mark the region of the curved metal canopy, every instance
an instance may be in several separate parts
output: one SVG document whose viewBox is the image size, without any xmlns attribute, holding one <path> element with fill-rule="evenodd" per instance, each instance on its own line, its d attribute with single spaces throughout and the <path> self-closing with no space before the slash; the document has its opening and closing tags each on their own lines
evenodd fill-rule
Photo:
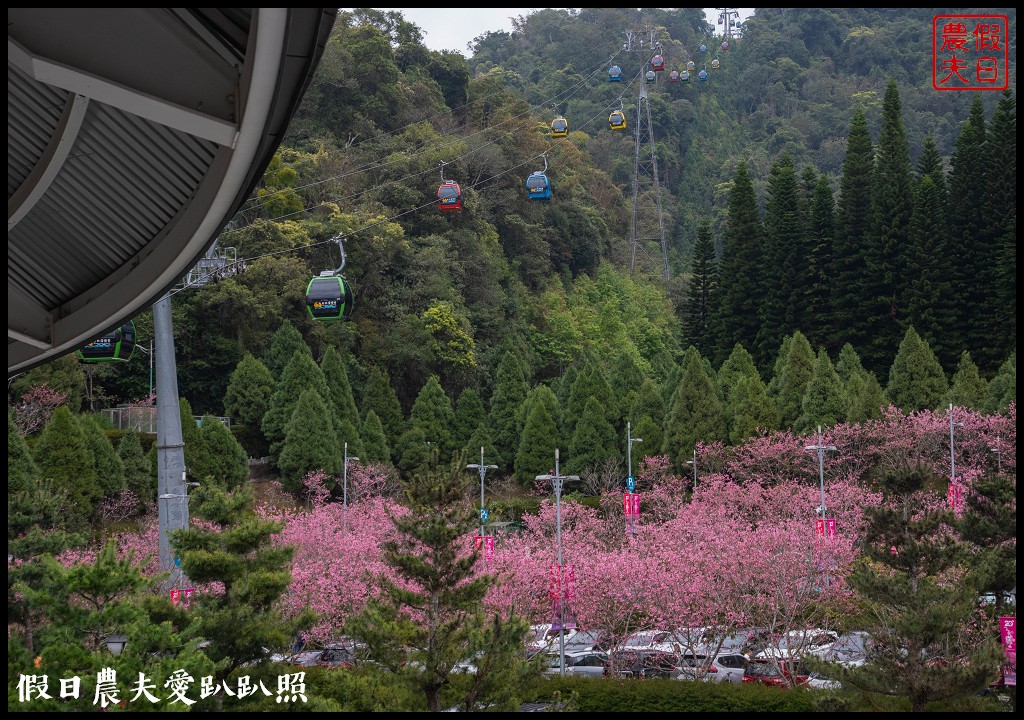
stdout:
<svg viewBox="0 0 1024 720">
<path fill-rule="evenodd" d="M 320 59 L 337 11 L 323 8 L 127 8 L 8 9 L 8 376 L 74 350 L 152 304 L 193 266 L 255 186 L 275 152 Z"/>
</svg>

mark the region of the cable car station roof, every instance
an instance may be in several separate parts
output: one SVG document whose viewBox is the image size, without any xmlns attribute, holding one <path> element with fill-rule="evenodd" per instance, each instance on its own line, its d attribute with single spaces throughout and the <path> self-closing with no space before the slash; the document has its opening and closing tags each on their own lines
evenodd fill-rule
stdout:
<svg viewBox="0 0 1024 720">
<path fill-rule="evenodd" d="M 321 57 L 336 14 L 335 8 L 228 8 L 210 9 L 148 8 L 8 8 L 8 376 L 65 354 L 150 306 L 195 264 L 258 182 L 276 150 Z"/>
</svg>

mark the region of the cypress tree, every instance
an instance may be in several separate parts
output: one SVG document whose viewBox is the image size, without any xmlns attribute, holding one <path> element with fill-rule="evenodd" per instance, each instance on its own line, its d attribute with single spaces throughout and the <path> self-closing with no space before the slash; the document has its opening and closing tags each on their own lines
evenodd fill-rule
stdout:
<svg viewBox="0 0 1024 720">
<path fill-rule="evenodd" d="M 714 304 L 717 298 L 718 284 L 717 266 L 714 243 L 710 222 L 705 219 L 698 224 L 696 242 L 694 247 L 693 268 L 687 288 L 684 328 L 685 338 L 707 356 L 713 352 L 710 324 L 714 313 Z"/>
<path fill-rule="evenodd" d="M 565 432 L 570 435 L 574 432 L 588 400 L 594 398 L 603 409 L 605 419 L 610 422 L 615 420 L 618 416 L 618 404 L 600 366 L 591 361 L 577 377 L 570 392 L 569 399 L 564 418 Z"/>
<path fill-rule="evenodd" d="M 570 364 L 552 387 L 562 407 L 567 407 L 568 400 L 571 388 L 578 375 L 578 370 L 574 364 Z"/>
<path fill-rule="evenodd" d="M 456 405 L 453 430 L 454 437 L 457 448 L 464 448 L 469 439 L 482 422 L 486 422 L 486 412 L 481 398 L 478 392 L 472 388 L 466 388 L 460 393 Z"/>
<path fill-rule="evenodd" d="M 551 465 L 555 449 L 560 447 L 558 424 L 551 407 L 558 402 L 553 393 L 546 386 L 539 386 L 531 392 L 531 397 L 519 447 L 515 457 L 514 466 L 516 480 L 525 485 L 531 485 L 536 475 L 545 473 Z M 537 396 L 539 392 L 550 396 L 550 401 Z"/>
<path fill-rule="evenodd" d="M 336 475 L 341 472 L 342 454 L 338 445 L 333 422 L 328 422 L 328 407 L 318 392 L 312 388 L 306 388 L 301 394 L 286 427 L 285 436 L 278 463 L 283 487 L 294 495 L 302 491 L 302 479 L 308 472 L 322 470 L 329 475 Z"/>
<path fill-rule="evenodd" d="M 829 324 L 833 336 L 829 346 L 833 350 L 849 340 L 856 348 L 864 349 L 871 335 L 871 328 L 865 317 L 862 298 L 866 288 L 866 269 L 864 252 L 868 237 L 868 224 L 872 200 L 872 184 L 874 153 L 863 109 L 858 107 L 854 112 L 849 131 L 840 184 L 840 196 L 837 206 L 832 261 L 832 318 Z"/>
<path fill-rule="evenodd" d="M 845 385 L 856 374 L 862 374 L 866 372 L 862 365 L 859 357 L 851 344 L 845 343 L 842 348 L 835 364 L 835 369 L 838 375 Z"/>
<path fill-rule="evenodd" d="M 276 381 L 268 368 L 250 353 L 246 353 L 236 367 L 231 376 L 224 400 L 225 413 L 232 418 L 233 424 L 259 429 L 268 408 L 276 386 Z"/>
<path fill-rule="evenodd" d="M 321 369 L 329 391 L 329 396 L 323 399 L 332 401 L 338 420 L 347 421 L 354 427 L 358 427 L 361 423 L 354 399 L 346 368 L 340 356 L 333 347 L 329 345 L 321 362 Z"/>
<path fill-rule="evenodd" d="M 815 347 L 826 345 L 831 339 L 825 325 L 833 315 L 831 302 L 833 289 L 833 246 L 835 230 L 835 205 L 832 190 L 827 175 L 823 173 L 816 181 L 811 198 L 807 225 L 808 253 L 806 275 L 806 305 L 801 325 L 806 328 L 809 341 Z"/>
<path fill-rule="evenodd" d="M 491 459 L 496 457 L 497 455 L 486 421 L 480 424 L 468 440 L 464 449 L 468 458 L 477 458 L 481 448 L 484 448 L 485 464 L 492 464 Z M 499 470 L 505 470 L 505 468 L 499 468 Z"/>
<path fill-rule="evenodd" d="M 909 155 L 909 145 L 904 132 L 900 98 L 895 81 L 889 80 L 883 102 L 882 125 L 876 158 L 872 212 L 872 227 L 864 250 L 867 270 L 864 296 L 866 320 L 871 325 L 871 340 L 861 348 L 861 359 L 869 370 L 885 371 L 887 362 L 894 354 L 899 341 L 904 312 L 903 301 L 910 264 L 910 224 L 914 206 L 912 166 Z"/>
<path fill-rule="evenodd" d="M 726 407 L 730 405 L 731 392 L 735 385 L 741 377 L 755 377 L 760 379 L 753 357 L 741 344 L 737 343 L 727 359 L 720 367 L 717 376 L 721 399 Z"/>
<path fill-rule="evenodd" d="M 345 443 L 348 443 L 347 452 L 349 458 L 356 457 L 365 458 L 365 447 L 360 434 L 359 429 L 348 420 L 344 420 L 339 423 L 337 434 L 338 436 L 338 444 L 341 449 L 344 462 L 345 447 Z"/>
<path fill-rule="evenodd" d="M 1014 351 L 1000 367 L 998 372 L 989 383 L 987 389 L 984 409 L 985 413 L 1005 412 L 1009 404 L 1016 402 L 1015 384 L 1016 366 L 1016 354 Z"/>
<path fill-rule="evenodd" d="M 730 398 L 727 409 L 729 440 L 734 445 L 739 444 L 761 432 L 768 432 L 776 430 L 778 426 L 778 413 L 774 402 L 769 396 L 764 384 L 758 375 L 743 375 L 738 376 L 730 394 Z"/>
<path fill-rule="evenodd" d="M 429 443 L 423 429 L 411 423 L 409 429 L 399 438 L 394 451 L 395 455 L 398 459 L 397 466 L 404 473 L 408 475 L 414 474 L 425 470 L 436 463 L 438 452 L 432 449 L 436 446 Z"/>
<path fill-rule="evenodd" d="M 663 444 L 663 449 L 680 472 L 685 468 L 685 461 L 691 457 L 697 441 L 707 443 L 724 440 L 726 435 L 723 410 L 712 380 L 708 375 L 696 349 L 691 348 L 686 351 L 685 369 L 681 377 L 665 420 Z"/>
<path fill-rule="evenodd" d="M 778 397 L 781 382 L 784 370 L 792 343 L 793 335 L 788 335 L 781 343 L 773 365 L 772 375 L 767 385 L 769 395 L 773 397 Z"/>
<path fill-rule="evenodd" d="M 291 419 L 295 407 L 303 391 L 313 389 L 324 401 L 331 396 L 322 372 L 307 349 L 297 349 L 283 371 L 265 416 L 262 421 L 262 429 L 269 444 L 270 453 L 275 463 L 280 453 L 285 437 L 287 425 Z M 332 402 L 329 425 L 334 426 L 335 415 Z"/>
<path fill-rule="evenodd" d="M 148 508 L 155 501 L 157 488 L 152 477 L 150 463 L 143 451 L 140 436 L 136 432 L 129 430 L 123 436 L 118 448 L 118 454 L 123 464 L 126 487 L 137 496 L 144 508 Z"/>
<path fill-rule="evenodd" d="M 634 445 L 632 451 L 634 467 L 638 467 L 640 462 L 645 458 L 660 454 L 664 441 L 664 436 L 662 423 L 656 421 L 650 415 L 642 414 L 631 427 L 631 437 L 642 438 L 642 442 Z"/>
<path fill-rule="evenodd" d="M 981 411 L 985 403 L 986 389 L 986 382 L 980 375 L 977 367 L 972 360 L 969 352 L 963 351 L 954 374 L 946 404 L 951 403 L 955 406 Z"/>
<path fill-rule="evenodd" d="M 882 408 L 889 406 L 884 393 L 874 374 L 865 371 L 853 375 L 845 385 L 847 399 L 846 422 L 853 424 L 882 418 Z"/>
<path fill-rule="evenodd" d="M 723 360 L 736 342 L 754 348 L 760 324 L 758 311 L 763 285 L 764 261 L 761 225 L 756 196 L 745 161 L 740 160 L 729 199 L 727 215 L 728 219 L 723 240 L 723 256 L 719 267 L 720 289 L 712 323 L 716 349 L 716 362 Z"/>
<path fill-rule="evenodd" d="M 643 371 L 632 354 L 626 350 L 619 354 L 610 372 L 609 383 L 612 394 L 616 401 L 617 414 L 613 419 L 613 423 L 616 427 L 624 425 L 626 418 L 638 395 L 645 376 Z"/>
<path fill-rule="evenodd" d="M 18 431 L 14 418 L 12 408 L 8 405 L 8 489 L 9 493 L 25 491 L 34 487 L 39 482 L 39 470 L 32 458 L 31 454 L 25 441 Z"/>
<path fill-rule="evenodd" d="M 948 390 L 946 379 L 941 366 L 931 349 L 911 326 L 907 330 L 893 363 L 886 388 L 886 397 L 890 403 L 906 412 L 940 408 Z"/>
<path fill-rule="evenodd" d="M 1011 90 L 1006 89 L 997 103 L 986 138 L 986 161 L 985 173 L 988 183 L 985 212 L 987 223 L 983 228 L 989 236 L 987 244 L 993 251 L 994 267 L 991 272 L 995 290 L 982 295 L 989 305 L 980 321 L 982 325 L 977 334 L 984 335 L 984 346 L 987 357 L 978 359 L 982 369 L 991 372 L 1002 359 L 1016 348 L 1016 209 L 1017 205 L 1016 184 L 1016 126 L 1015 103 Z"/>
<path fill-rule="evenodd" d="M 190 403 L 184 398 L 179 398 L 180 419 L 182 431 L 182 440 L 184 444 L 184 460 L 188 475 L 201 481 L 214 477 L 213 460 L 201 429 L 194 416 Z"/>
<path fill-rule="evenodd" d="M 269 347 L 263 359 L 264 364 L 277 382 L 280 380 L 285 368 L 290 361 L 296 350 L 303 350 L 312 357 L 309 347 L 299 332 L 289 321 L 285 320 L 273 336 Z"/>
<path fill-rule="evenodd" d="M 102 496 L 106 498 L 113 498 L 125 489 L 124 465 L 104 432 L 92 416 L 85 415 L 77 418 L 82 428 L 84 437 L 91 451 L 96 476 Z"/>
<path fill-rule="evenodd" d="M 368 376 L 364 387 L 361 407 L 364 417 L 372 410 L 378 417 L 385 432 L 389 446 L 393 447 L 406 428 L 405 422 L 397 395 L 392 385 L 387 371 L 380 367 L 375 367 Z"/>
<path fill-rule="evenodd" d="M 219 486 L 231 491 L 247 481 L 249 476 L 248 455 L 228 427 L 214 417 L 208 415 L 203 418 L 201 432 L 209 457 L 208 473 Z"/>
<path fill-rule="evenodd" d="M 497 454 L 497 464 L 508 468 L 513 464 L 515 453 L 518 448 L 520 437 L 520 427 L 516 420 L 517 411 L 525 401 L 529 390 L 521 365 L 513 352 L 509 350 L 504 354 L 498 367 L 496 384 L 490 403 L 489 425 Z"/>
<path fill-rule="evenodd" d="M 648 416 L 659 428 L 658 435 L 661 436 L 661 427 L 664 421 L 665 407 L 660 391 L 657 385 L 652 379 L 648 378 L 643 381 L 638 395 L 633 404 L 628 418 L 634 425 L 638 424 L 641 417 Z M 656 451 L 660 451 L 661 443 L 659 442 L 654 447 Z"/>
<path fill-rule="evenodd" d="M 845 419 L 847 411 L 847 400 L 843 384 L 825 351 L 820 349 L 813 368 L 813 373 L 802 400 L 802 412 L 794 426 L 795 432 L 807 432 L 818 426 L 832 427 Z"/>
<path fill-rule="evenodd" d="M 569 472 L 578 474 L 589 468 L 602 464 L 610 457 L 621 459 L 616 446 L 616 434 L 614 428 L 607 420 L 604 405 L 595 397 L 588 397 L 578 420 L 569 445 L 569 457 L 566 463 Z M 554 452 L 548 455 L 548 465 Z"/>
<path fill-rule="evenodd" d="M 777 404 L 780 414 L 780 423 L 783 428 L 792 427 L 803 411 L 803 397 L 813 374 L 815 359 L 815 355 L 807 339 L 801 332 L 797 331 L 792 336 L 792 340 L 778 384 Z"/>
<path fill-rule="evenodd" d="M 441 458 L 446 458 L 456 449 L 452 432 L 454 421 L 454 413 L 450 400 L 441 386 L 437 375 L 431 375 L 417 396 L 410 413 L 410 426 L 418 428 L 423 432 L 425 441 L 436 443 L 436 448 Z"/>
<path fill-rule="evenodd" d="M 374 410 L 369 410 L 364 421 L 361 435 L 363 443 L 363 455 L 358 456 L 365 459 L 367 463 L 391 463 L 391 453 L 383 427 Z"/>
<path fill-rule="evenodd" d="M 67 527 L 72 530 L 82 530 L 92 516 L 94 504 L 103 496 L 97 479 L 93 454 L 82 428 L 66 406 L 60 406 L 54 412 L 35 445 L 33 451 L 33 458 L 42 480 L 51 482 L 56 492 L 65 493 L 68 499 L 67 516 Z"/>
</svg>

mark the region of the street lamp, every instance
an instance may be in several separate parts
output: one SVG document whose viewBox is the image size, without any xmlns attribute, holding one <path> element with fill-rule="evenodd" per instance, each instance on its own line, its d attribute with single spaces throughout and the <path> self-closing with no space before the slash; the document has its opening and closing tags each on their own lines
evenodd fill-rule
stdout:
<svg viewBox="0 0 1024 720">
<path fill-rule="evenodd" d="M 119 655 L 123 650 L 127 642 L 127 638 L 124 634 L 112 633 L 105 638 L 105 643 L 109 651 L 114 655 Z"/>
<path fill-rule="evenodd" d="M 824 489 L 823 460 L 825 451 L 837 451 L 837 446 L 823 446 L 821 436 L 821 426 L 819 425 L 817 429 L 817 433 L 818 441 L 816 445 L 805 446 L 805 449 L 817 451 L 818 457 L 820 486 L 821 490 L 821 503 L 819 508 L 821 513 L 822 531 L 823 537 L 827 533 L 826 518 L 826 509 Z M 828 574 L 826 569 L 825 580 L 825 585 L 828 586 Z"/>
<path fill-rule="evenodd" d="M 480 522 L 481 520 L 480 533 L 481 537 L 484 537 L 485 507 L 485 476 L 488 469 L 498 469 L 498 465 L 484 465 L 484 447 L 481 447 L 480 464 L 468 464 L 465 469 L 474 469 L 478 470 L 480 478 Z"/>
<path fill-rule="evenodd" d="M 685 463 L 693 466 L 693 491 L 695 491 L 697 486 L 697 471 L 696 450 L 696 446 L 693 451 L 693 459 L 685 462 Z"/>
<path fill-rule="evenodd" d="M 954 434 L 954 426 L 963 426 L 963 423 L 953 421 L 953 406 L 951 402 L 946 413 L 949 419 L 951 470 L 951 485 L 956 483 L 955 467 Z"/>
<path fill-rule="evenodd" d="M 344 449 L 343 476 L 343 529 L 347 531 L 347 468 L 349 460 L 358 461 L 360 458 L 353 456 L 349 457 L 347 450 L 348 443 L 344 442 Z"/>
<path fill-rule="evenodd" d="M 559 449 L 555 448 L 555 470 L 554 475 L 539 475 L 534 478 L 538 481 L 550 481 L 554 488 L 556 500 L 556 527 L 557 561 L 559 572 L 559 604 L 560 620 L 559 635 L 560 657 L 560 676 L 564 677 L 565 665 L 564 632 L 564 585 L 562 579 L 562 560 L 560 498 L 563 483 L 569 481 L 580 481 L 580 476 L 564 476 L 559 473 Z"/>
<path fill-rule="evenodd" d="M 990 450 L 992 452 L 996 455 L 997 459 L 997 474 L 1001 476 L 1001 457 L 1000 436 L 997 432 L 997 435 L 995 443 L 995 447 L 991 447 Z"/>
<path fill-rule="evenodd" d="M 631 423 L 627 421 L 627 473 L 629 477 L 632 477 L 631 450 L 633 443 L 642 443 L 642 438 L 635 438 L 631 437 Z"/>
</svg>

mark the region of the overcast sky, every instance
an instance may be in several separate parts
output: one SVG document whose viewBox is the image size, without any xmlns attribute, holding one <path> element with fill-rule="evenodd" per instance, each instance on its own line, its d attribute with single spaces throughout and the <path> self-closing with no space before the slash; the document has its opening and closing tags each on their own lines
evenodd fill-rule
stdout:
<svg viewBox="0 0 1024 720">
<path fill-rule="evenodd" d="M 436 7 L 429 8 L 377 8 L 381 10 L 395 10 L 402 13 L 407 19 L 420 27 L 424 33 L 424 45 L 433 50 L 454 50 L 469 56 L 468 44 L 475 38 L 489 31 L 512 31 L 512 18 L 522 15 L 528 15 L 540 8 L 450 8 L 443 10 Z M 713 23 L 717 22 L 717 11 L 713 8 L 704 8 L 709 22 Z M 739 8 L 741 22 L 753 14 L 754 8 Z"/>
</svg>

